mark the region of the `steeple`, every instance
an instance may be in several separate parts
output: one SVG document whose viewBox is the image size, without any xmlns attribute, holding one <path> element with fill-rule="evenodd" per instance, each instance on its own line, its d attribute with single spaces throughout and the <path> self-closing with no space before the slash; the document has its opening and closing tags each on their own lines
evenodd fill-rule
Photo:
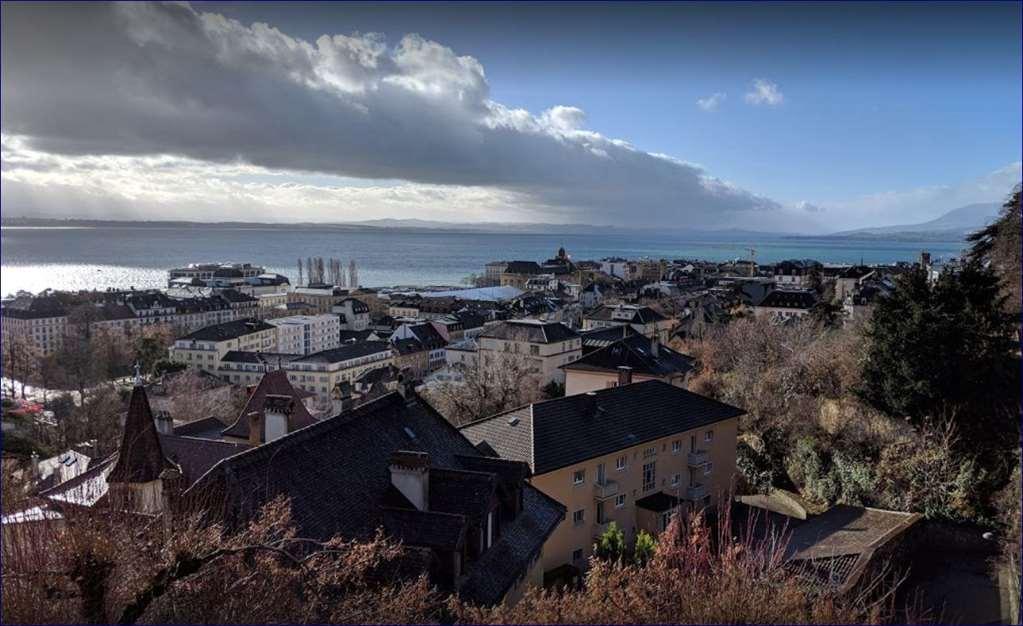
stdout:
<svg viewBox="0 0 1023 626">
<path fill-rule="evenodd" d="M 163 469 L 174 466 L 163 453 L 154 419 L 145 390 L 141 383 L 141 377 L 137 372 L 135 386 L 132 392 L 117 459 L 107 479 L 107 483 L 145 483 L 158 480 Z"/>
</svg>

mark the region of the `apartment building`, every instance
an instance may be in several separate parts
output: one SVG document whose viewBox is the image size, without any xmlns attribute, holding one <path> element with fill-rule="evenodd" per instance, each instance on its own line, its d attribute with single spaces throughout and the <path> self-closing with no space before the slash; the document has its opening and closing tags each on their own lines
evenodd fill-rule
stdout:
<svg viewBox="0 0 1023 626">
<path fill-rule="evenodd" d="M 659 380 L 677 386 L 682 387 L 695 366 L 695 359 L 661 344 L 659 340 L 636 334 L 589 352 L 577 360 L 561 367 L 566 372 L 565 395 L 572 395 L 648 380 Z"/>
<path fill-rule="evenodd" d="M 226 353 L 220 360 L 220 367 L 216 375 L 224 381 L 238 385 L 247 386 L 257 384 L 268 371 L 275 371 L 283 368 L 288 363 L 303 355 L 274 352 L 264 352 L 236 351 L 232 350 Z"/>
<path fill-rule="evenodd" d="M 752 307 L 755 317 L 768 319 L 781 322 L 803 318 L 807 316 L 818 301 L 815 291 L 803 289 L 777 289 L 770 292 L 760 301 Z"/>
<path fill-rule="evenodd" d="M 306 304 L 312 314 L 331 313 L 336 303 L 349 294 L 347 290 L 328 285 L 311 285 L 313 286 L 297 287 L 288 293 L 288 303 L 301 302 Z"/>
<path fill-rule="evenodd" d="M 277 351 L 283 353 L 305 355 L 338 347 L 340 339 L 340 318 L 335 314 L 322 314 L 318 315 L 299 315 L 270 319 L 266 322 L 278 328 Z"/>
<path fill-rule="evenodd" d="M 221 369 L 221 360 L 229 351 L 264 352 L 277 352 L 277 328 L 263 321 L 252 319 L 243 319 L 205 327 L 175 340 L 174 345 L 169 348 L 169 356 L 170 360 L 215 374 Z"/>
<path fill-rule="evenodd" d="M 639 530 L 657 533 L 664 529 L 676 509 L 710 506 L 727 497 L 735 472 L 737 426 L 742 410 L 659 381 L 646 381 L 537 403 L 462 426 L 461 432 L 480 449 L 503 458 L 527 463 L 532 471 L 531 484 L 567 507 L 566 517 L 544 547 L 543 566 L 545 572 L 567 565 L 584 570 L 596 539 L 613 520 L 623 531 L 628 541 L 633 542 Z"/>
<path fill-rule="evenodd" d="M 343 383 L 350 383 L 367 371 L 394 364 L 394 353 L 390 344 L 380 341 L 367 341 L 359 343 L 347 344 L 339 347 L 307 355 L 294 359 L 283 366 L 292 385 L 299 389 L 314 393 L 321 402 L 329 402 L 332 398 L 335 387 Z"/>
<path fill-rule="evenodd" d="M 650 307 L 622 304 L 600 306 L 582 317 L 582 331 L 593 330 L 615 326 L 630 325 L 641 334 L 651 338 L 657 338 L 663 343 L 668 343 L 674 322 L 670 319 L 665 317 Z"/>
<path fill-rule="evenodd" d="M 577 332 L 559 322 L 547 322 L 529 319 L 503 321 L 487 328 L 478 337 L 479 357 L 484 365 L 501 366 L 502 361 L 516 361 L 524 363 L 532 374 L 538 378 L 541 386 L 554 382 L 563 383 L 566 375 L 560 367 L 577 359 L 582 355 L 581 340 Z"/>
<path fill-rule="evenodd" d="M 13 301 L 5 303 L 0 312 L 2 316 L 2 337 L 5 342 L 22 340 L 41 356 L 51 354 L 61 346 L 67 329 L 67 310 L 55 297 L 40 297 L 38 298 L 18 298 Z"/>
<path fill-rule="evenodd" d="M 370 321 L 370 308 L 367 304 L 360 300 L 352 297 L 347 297 L 336 303 L 331 309 L 334 314 L 339 316 L 341 328 L 348 331 L 364 331 L 369 327 Z"/>
</svg>

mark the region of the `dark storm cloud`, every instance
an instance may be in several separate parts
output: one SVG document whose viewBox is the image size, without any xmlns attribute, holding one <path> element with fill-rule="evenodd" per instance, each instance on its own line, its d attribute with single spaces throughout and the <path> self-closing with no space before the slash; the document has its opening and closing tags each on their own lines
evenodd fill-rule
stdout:
<svg viewBox="0 0 1023 626">
<path fill-rule="evenodd" d="M 440 44 L 410 34 L 395 44 L 373 34 L 325 35 L 312 42 L 292 37 L 267 24 L 246 25 L 215 13 L 201 13 L 186 5 L 126 4 L 45 5 L 4 3 L 2 11 L 2 133 L 21 137 L 32 150 L 65 155 L 130 155 L 171 154 L 216 163 L 245 162 L 269 168 L 434 184 L 494 187 L 514 192 L 566 219 L 578 219 L 583 212 L 599 221 L 624 222 L 697 217 L 711 223 L 727 213 L 780 208 L 774 202 L 709 178 L 700 168 L 671 158 L 650 154 L 582 128 L 584 112 L 560 106 L 536 115 L 491 101 L 483 66 L 471 57 L 461 56 Z"/>
</svg>

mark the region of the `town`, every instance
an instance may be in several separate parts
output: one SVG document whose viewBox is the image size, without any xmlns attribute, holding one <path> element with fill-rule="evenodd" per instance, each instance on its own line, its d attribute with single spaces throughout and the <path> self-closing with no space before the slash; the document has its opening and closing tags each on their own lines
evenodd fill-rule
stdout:
<svg viewBox="0 0 1023 626">
<path fill-rule="evenodd" d="M 356 262 L 317 258 L 298 261 L 298 283 L 252 263 L 200 263 L 169 269 L 165 289 L 19 293 L 2 301 L 5 501 L 25 501 L 25 506 L 3 510 L 5 556 L 89 511 L 111 510 L 140 519 L 183 519 L 200 509 L 229 527 L 252 523 L 266 507 L 285 497 L 300 535 L 323 543 L 336 536 L 369 541 L 379 532 L 418 554 L 431 586 L 474 606 L 514 606 L 533 589 L 579 589 L 593 562 L 611 553 L 649 560 L 658 537 L 694 515 L 742 519 L 766 536 L 790 531 L 784 567 L 841 598 L 869 587 L 894 558 L 965 531 L 926 525 L 928 511 L 902 506 L 899 494 L 821 493 L 821 480 L 850 480 L 807 474 L 807 467 L 772 474 L 772 454 L 794 462 L 792 449 L 765 450 L 764 412 L 707 380 L 733 328 L 762 335 L 737 349 L 787 349 L 807 359 L 825 336 L 857 337 L 879 303 L 894 300 L 916 279 L 933 286 L 972 267 L 969 259 L 937 264 L 924 250 L 916 263 L 832 265 L 804 258 L 759 265 L 753 256 L 720 264 L 693 259 L 575 259 L 562 247 L 548 260 L 493 261 L 465 281 L 472 286 L 371 288 L 360 286 Z M 842 413 L 841 399 L 819 409 Z M 836 451 L 829 462 L 840 472 L 841 456 Z M 988 556 L 990 545 L 968 548 Z"/>
</svg>

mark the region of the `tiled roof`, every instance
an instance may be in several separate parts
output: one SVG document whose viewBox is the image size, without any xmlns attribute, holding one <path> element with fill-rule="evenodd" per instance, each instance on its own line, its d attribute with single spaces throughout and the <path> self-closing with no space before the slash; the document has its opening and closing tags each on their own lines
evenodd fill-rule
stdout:
<svg viewBox="0 0 1023 626">
<path fill-rule="evenodd" d="M 225 424 L 215 417 L 207 417 L 174 427 L 173 431 L 174 435 L 181 436 L 195 437 L 218 438 L 221 432 L 224 428 Z"/>
<path fill-rule="evenodd" d="M 474 446 L 441 416 L 421 402 L 408 403 L 400 394 L 391 393 L 340 415 L 229 458 L 221 462 L 188 492 L 201 501 L 209 494 L 221 494 L 227 524 L 243 523 L 258 513 L 260 507 L 278 495 L 290 497 L 293 519 L 301 536 L 324 539 L 340 534 L 347 538 L 368 538 L 382 525 L 410 542 L 447 547 L 457 543 L 456 518 L 476 514 L 476 496 L 492 488 L 493 479 L 484 478 L 475 467 L 466 467 L 461 458 L 479 455 Z M 524 510 L 513 520 L 502 523 L 500 536 L 478 561 L 467 563 L 461 583 L 462 596 L 477 603 L 496 603 L 526 571 L 564 515 L 564 507 L 525 483 L 523 489 Z M 394 496 L 389 467 L 392 454 L 400 450 L 428 453 L 431 478 L 431 504 L 461 513 L 432 512 L 428 519 Z"/>
<path fill-rule="evenodd" d="M 287 373 L 283 370 L 274 370 L 264 374 L 257 386 L 250 396 L 238 418 L 232 425 L 223 431 L 224 436 L 238 437 L 247 439 L 249 435 L 249 417 L 251 413 L 257 412 L 262 415 L 263 423 L 265 423 L 265 405 L 268 395 L 289 397 L 293 399 L 292 409 L 288 417 L 288 433 L 316 423 L 316 419 L 310 414 L 301 400 L 303 395 L 296 391 L 287 378 Z"/>
<path fill-rule="evenodd" d="M 504 273 L 517 274 L 527 274 L 527 275 L 544 273 L 544 271 L 539 264 L 533 261 L 510 261 L 504 271 Z"/>
<path fill-rule="evenodd" d="M 509 320 L 494 325 L 483 332 L 481 336 L 491 338 L 514 341 L 522 341 L 530 343 L 555 343 L 565 341 L 579 336 L 577 332 L 559 322 L 544 322 L 537 320 Z"/>
<path fill-rule="evenodd" d="M 248 444 L 235 443 L 189 436 L 180 436 L 176 435 L 160 435 L 160 441 L 166 456 L 180 467 L 186 485 L 191 485 L 217 463 L 222 460 L 250 448 Z"/>
<path fill-rule="evenodd" d="M 262 321 L 254 319 L 242 319 L 205 327 L 185 336 L 180 338 L 184 340 L 205 341 L 221 341 L 233 339 L 257 332 L 274 329 L 274 326 Z"/>
<path fill-rule="evenodd" d="M 461 430 L 474 443 L 485 441 L 502 457 L 527 462 L 536 475 L 674 434 L 743 415 L 744 411 L 657 380 L 653 380 L 536 403 L 463 426 Z"/>
<path fill-rule="evenodd" d="M 811 309 L 817 302 L 817 297 L 815 293 L 809 290 L 788 290 L 778 289 L 768 293 L 756 306 L 761 307 L 786 308 L 793 309 Z"/>
<path fill-rule="evenodd" d="M 591 352 L 577 360 L 561 367 L 567 370 L 614 371 L 621 366 L 630 367 L 634 373 L 662 376 L 685 373 L 695 368 L 695 359 L 658 343 L 655 355 L 653 351 L 654 341 L 642 335 L 635 335 Z"/>
</svg>

